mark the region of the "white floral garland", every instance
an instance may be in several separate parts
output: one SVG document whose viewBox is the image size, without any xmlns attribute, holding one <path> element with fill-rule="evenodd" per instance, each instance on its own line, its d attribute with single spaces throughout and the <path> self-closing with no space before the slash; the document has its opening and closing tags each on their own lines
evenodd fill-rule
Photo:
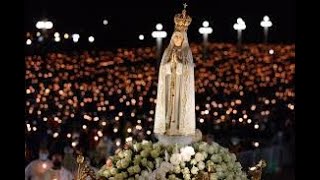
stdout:
<svg viewBox="0 0 320 180">
<path fill-rule="evenodd" d="M 119 151 L 116 155 L 111 157 L 107 164 L 102 167 L 98 172 L 98 176 L 109 179 L 148 180 L 154 180 L 158 179 L 163 180 L 167 179 L 172 180 L 176 180 L 180 179 L 191 180 L 195 179 L 200 172 L 208 172 L 210 180 L 226 179 L 229 180 L 248 180 L 246 173 L 242 171 L 241 163 L 237 162 L 235 154 L 231 153 L 225 148 L 216 143 L 209 144 L 203 141 L 194 143 L 187 146 L 171 145 L 165 146 L 158 143 L 153 143 L 149 141 L 145 141 L 141 143 L 136 143 L 126 149 Z"/>
</svg>

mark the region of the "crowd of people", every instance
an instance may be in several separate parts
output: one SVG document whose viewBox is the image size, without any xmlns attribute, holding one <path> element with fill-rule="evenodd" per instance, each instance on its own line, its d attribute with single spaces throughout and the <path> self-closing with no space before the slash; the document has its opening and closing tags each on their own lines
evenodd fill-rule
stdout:
<svg viewBox="0 0 320 180">
<path fill-rule="evenodd" d="M 104 158 L 129 141 L 155 140 L 152 132 L 156 101 L 158 70 L 160 60 L 156 58 L 155 48 L 145 47 L 144 48 L 120 49 L 113 51 L 88 51 L 73 53 L 49 53 L 45 56 L 35 55 L 25 57 L 26 67 L 26 150 L 33 152 L 38 152 L 40 140 L 45 139 L 49 145 L 60 142 L 86 154 L 98 166 L 105 162 Z M 211 43 L 205 52 L 200 44 L 191 44 L 195 65 L 196 117 L 197 128 L 201 130 L 205 139 L 209 141 L 216 141 L 236 153 L 246 150 L 266 146 L 275 142 L 280 131 L 287 142 L 293 139 L 292 134 L 294 127 L 294 105 L 295 45 L 252 44 L 244 45 L 240 48 L 232 44 L 222 43 Z M 37 157 L 37 153 L 30 153 L 27 159 L 31 160 Z"/>
</svg>

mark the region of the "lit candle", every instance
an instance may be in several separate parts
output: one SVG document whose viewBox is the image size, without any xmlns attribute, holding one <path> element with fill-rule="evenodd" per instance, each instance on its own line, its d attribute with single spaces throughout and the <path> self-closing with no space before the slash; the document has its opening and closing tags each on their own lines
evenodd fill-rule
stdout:
<svg viewBox="0 0 320 180">
<path fill-rule="evenodd" d="M 43 169 L 46 169 L 47 168 L 47 164 L 45 163 L 43 163 L 42 166 Z"/>
</svg>

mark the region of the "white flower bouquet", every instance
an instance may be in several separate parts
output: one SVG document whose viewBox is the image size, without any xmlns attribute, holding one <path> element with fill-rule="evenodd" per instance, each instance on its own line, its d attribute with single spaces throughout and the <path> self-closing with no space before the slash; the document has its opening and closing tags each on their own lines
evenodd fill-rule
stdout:
<svg viewBox="0 0 320 180">
<path fill-rule="evenodd" d="M 188 146 L 172 145 L 165 146 L 161 144 L 148 141 L 145 141 L 141 143 L 135 143 L 125 149 L 121 150 L 115 155 L 110 158 L 107 164 L 102 167 L 98 172 L 98 177 L 108 179 L 115 179 L 119 180 L 123 179 L 140 180 L 153 180 L 158 179 L 162 180 L 195 179 L 201 179 L 199 174 L 206 174 L 208 179 L 213 180 L 223 179 L 232 180 L 247 180 L 247 174 L 243 171 L 240 163 L 236 161 L 236 157 L 235 154 L 229 152 L 226 148 L 222 147 L 216 143 L 209 144 L 202 141 L 194 143 Z"/>
</svg>

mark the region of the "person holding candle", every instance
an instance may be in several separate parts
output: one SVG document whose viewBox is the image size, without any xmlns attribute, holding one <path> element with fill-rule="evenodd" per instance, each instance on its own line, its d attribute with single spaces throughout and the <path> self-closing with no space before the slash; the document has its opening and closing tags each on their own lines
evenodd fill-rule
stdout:
<svg viewBox="0 0 320 180">
<path fill-rule="evenodd" d="M 25 171 L 25 180 L 42 180 L 44 177 L 44 173 L 53 166 L 52 162 L 48 158 L 49 153 L 47 149 L 45 148 L 40 148 L 39 153 L 39 159 L 37 159 L 31 162 L 26 166 Z"/>
</svg>

